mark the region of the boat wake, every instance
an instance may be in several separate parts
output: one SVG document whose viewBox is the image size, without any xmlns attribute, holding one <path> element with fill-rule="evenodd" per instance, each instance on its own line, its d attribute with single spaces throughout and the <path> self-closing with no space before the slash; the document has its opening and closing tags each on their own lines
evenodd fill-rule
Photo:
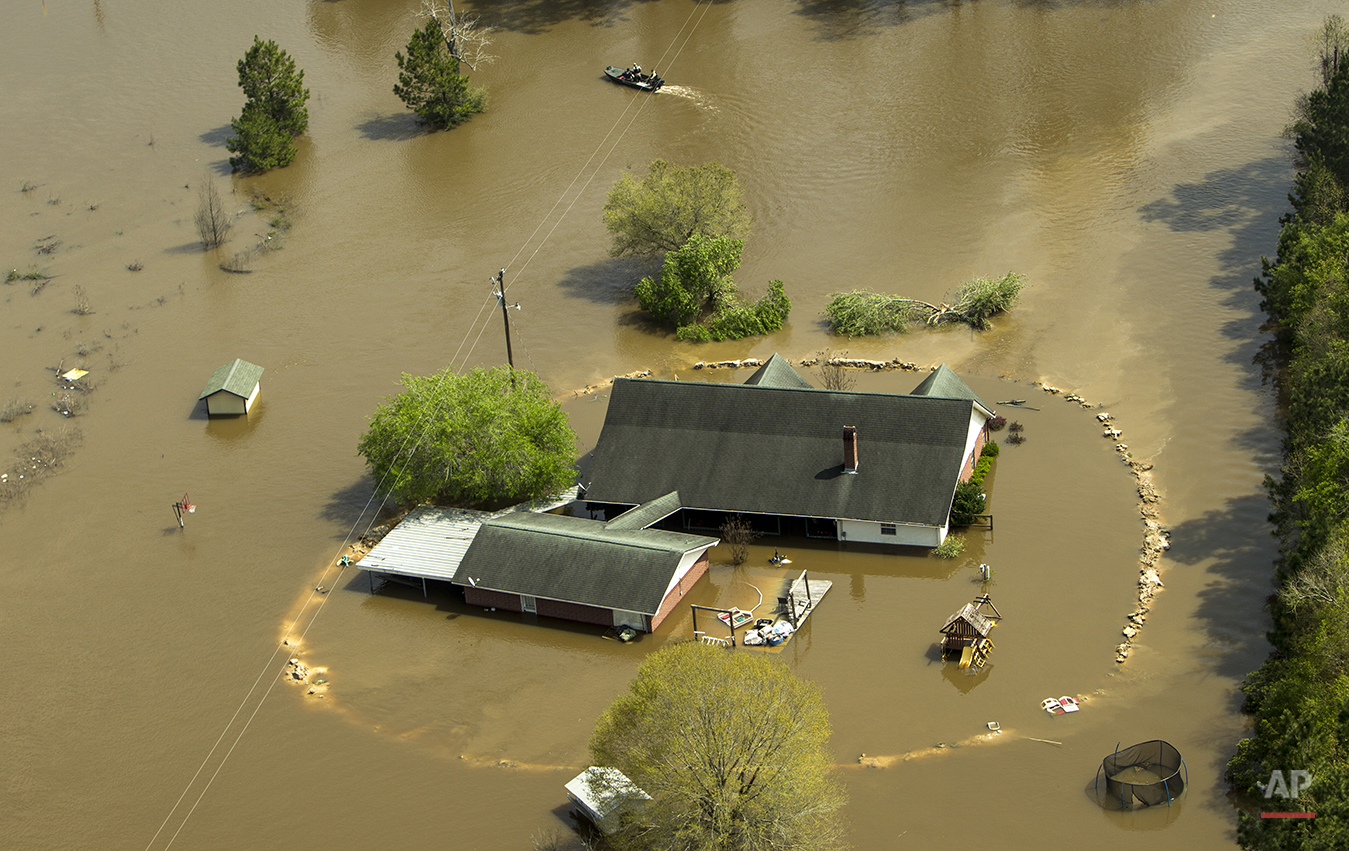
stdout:
<svg viewBox="0 0 1349 851">
<path fill-rule="evenodd" d="M 666 84 L 659 90 L 658 94 L 675 96 L 688 101 L 700 109 L 710 112 L 715 112 L 719 111 L 709 95 L 694 88 L 677 85 Z"/>
</svg>

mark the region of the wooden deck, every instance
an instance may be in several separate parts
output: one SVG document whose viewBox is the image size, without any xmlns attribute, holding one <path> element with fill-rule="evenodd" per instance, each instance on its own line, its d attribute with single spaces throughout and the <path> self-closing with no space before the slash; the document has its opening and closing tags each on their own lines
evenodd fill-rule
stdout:
<svg viewBox="0 0 1349 851">
<path fill-rule="evenodd" d="M 786 582 L 782 592 L 778 598 L 779 604 L 777 613 L 793 624 L 794 628 L 800 628 L 819 605 L 824 596 L 833 586 L 833 581 L 809 579 L 805 570 L 799 576 Z"/>
<path fill-rule="evenodd" d="M 807 571 L 803 570 L 797 578 L 786 580 L 778 597 L 777 616 L 792 623 L 795 630 L 787 639 L 775 648 L 762 648 L 770 650 L 779 650 L 787 646 L 819 606 L 823 598 L 833 586 L 833 581 L 809 579 Z"/>
<path fill-rule="evenodd" d="M 827 593 L 834 586 L 832 581 L 810 579 L 807 571 L 802 570 L 795 578 L 787 577 L 782 579 L 776 596 L 777 606 L 772 612 L 774 619 L 792 624 L 794 630 L 778 646 L 741 644 L 740 630 L 747 624 L 737 624 L 733 627 L 730 623 L 717 619 L 718 615 L 732 610 L 691 604 L 690 608 L 693 615 L 694 640 L 709 644 L 726 647 L 744 646 L 767 652 L 779 652 L 790 643 L 793 638 L 819 606 Z M 699 616 L 700 612 L 713 619 L 710 633 L 699 629 Z"/>
</svg>

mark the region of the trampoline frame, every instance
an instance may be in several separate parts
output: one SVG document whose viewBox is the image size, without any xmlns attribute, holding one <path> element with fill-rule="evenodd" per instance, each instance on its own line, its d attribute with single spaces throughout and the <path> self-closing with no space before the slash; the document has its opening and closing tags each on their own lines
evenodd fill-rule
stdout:
<svg viewBox="0 0 1349 851">
<path fill-rule="evenodd" d="M 1189 785 L 1188 768 L 1180 751 L 1168 742 L 1154 739 L 1132 745 L 1131 748 L 1141 747 L 1155 743 L 1168 747 L 1175 751 L 1180 761 L 1177 771 L 1184 771 L 1184 784 L 1179 793 L 1173 796 L 1170 791 L 1168 780 L 1175 777 L 1175 772 L 1155 783 L 1147 784 L 1133 784 L 1120 781 L 1121 785 L 1130 787 L 1140 785 L 1154 786 L 1161 785 L 1166 792 L 1166 800 L 1168 809 L 1175 798 L 1182 794 Z M 1123 789 L 1118 804 L 1121 810 L 1131 808 L 1136 797 L 1132 791 L 1129 792 L 1129 802 L 1125 802 Z M 1098 797 L 1100 797 L 1100 779 L 1105 766 L 1105 759 L 1102 759 L 1096 774 L 1095 786 Z M 1120 744 L 1118 741 L 1113 755 L 1117 758 L 1120 750 Z M 1143 801 L 1144 806 L 1154 806 Z M 1107 777 L 1107 785 L 1112 778 Z"/>
</svg>

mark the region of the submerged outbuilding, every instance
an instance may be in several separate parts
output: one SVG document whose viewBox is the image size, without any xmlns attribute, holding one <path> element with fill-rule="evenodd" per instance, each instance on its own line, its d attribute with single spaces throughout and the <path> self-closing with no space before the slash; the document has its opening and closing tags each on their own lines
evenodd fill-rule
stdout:
<svg viewBox="0 0 1349 851">
<path fill-rule="evenodd" d="M 616 768 L 591 766 L 566 784 L 567 797 L 575 804 L 582 815 L 604 833 L 609 834 L 618 829 L 624 816 L 639 811 L 651 797 Z"/>
<path fill-rule="evenodd" d="M 206 400 L 208 415 L 214 416 L 247 414 L 257 397 L 260 389 L 260 379 L 265 368 L 237 358 L 216 369 L 199 396 L 199 400 Z"/>
</svg>

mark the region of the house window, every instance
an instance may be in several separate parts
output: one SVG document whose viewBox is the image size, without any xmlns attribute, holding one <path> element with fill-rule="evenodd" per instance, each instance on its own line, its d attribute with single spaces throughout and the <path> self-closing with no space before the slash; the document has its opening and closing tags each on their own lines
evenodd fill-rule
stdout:
<svg viewBox="0 0 1349 851">
<path fill-rule="evenodd" d="M 839 536 L 838 522 L 832 519 L 807 517 L 805 522 L 806 534 L 807 538 L 820 538 L 837 540 Z"/>
<path fill-rule="evenodd" d="M 536 613 L 537 609 L 536 599 L 534 596 L 524 595 L 520 595 L 522 611 L 528 613 Z"/>
<path fill-rule="evenodd" d="M 881 524 L 881 535 L 895 536 L 897 533 L 895 524 Z"/>
</svg>

